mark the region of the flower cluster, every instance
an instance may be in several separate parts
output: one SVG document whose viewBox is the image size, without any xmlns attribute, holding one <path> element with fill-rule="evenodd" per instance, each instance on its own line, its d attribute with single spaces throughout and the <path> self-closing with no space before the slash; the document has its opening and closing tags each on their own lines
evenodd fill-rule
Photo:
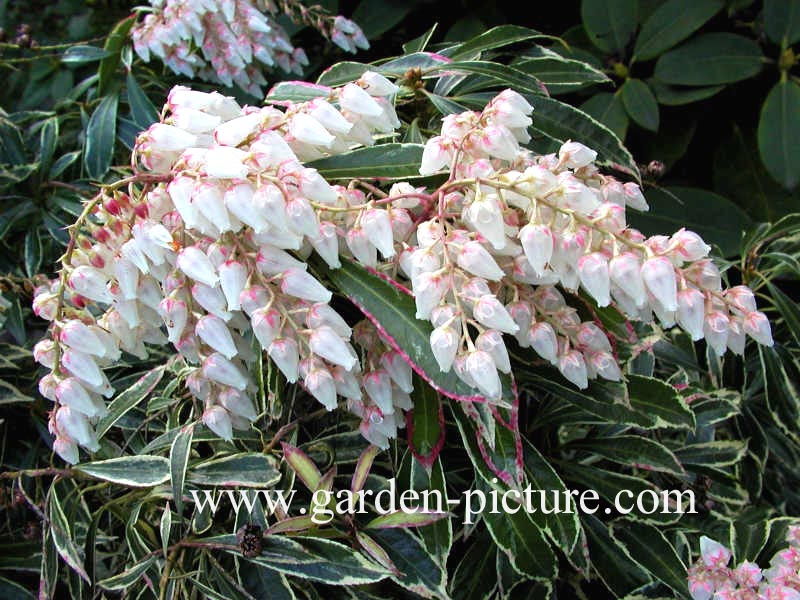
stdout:
<svg viewBox="0 0 800 600">
<path fill-rule="evenodd" d="M 255 96 L 260 96 L 266 80 L 259 65 L 269 68 L 279 67 L 287 72 L 302 73 L 302 68 L 309 64 L 304 50 L 293 46 L 287 33 L 274 18 L 279 8 L 270 0 L 224 0 L 220 2 L 209 0 L 150 0 L 152 11 L 131 31 L 135 50 L 146 63 L 153 56 L 157 57 L 175 73 L 229 86 L 236 84 Z M 333 17 L 319 11 L 314 12 L 290 2 L 285 5 L 285 12 L 296 7 L 309 22 L 344 50 L 351 52 L 370 47 L 358 24 L 340 15 Z"/>
<path fill-rule="evenodd" d="M 102 398 L 114 393 L 101 367 L 115 362 L 123 351 L 142 358 L 147 356 L 146 344 L 171 344 L 193 369 L 186 379 L 188 390 L 204 404 L 203 422 L 224 439 L 231 439 L 233 428 L 246 428 L 257 416 L 251 397 L 255 388 L 247 369 L 258 356 L 252 349 L 251 334 L 292 384 L 298 381 L 329 410 L 337 407 L 337 394 L 352 401 L 355 412 L 382 433 L 369 436 L 383 446 L 394 433 L 393 406 L 409 408 L 410 367 L 398 364 L 397 355 L 370 353 L 368 364 L 383 365 L 361 375 L 360 359 L 350 344 L 351 328 L 329 304 L 332 295 L 309 270 L 304 258 L 314 250 L 333 268 L 339 266 L 339 224 L 319 218 L 323 210 L 360 197 L 354 192 L 329 185 L 315 170 L 303 166 L 300 158 L 344 151 L 360 143 L 373 144 L 372 131 L 390 129 L 397 120 L 391 100 L 397 88 L 382 76 L 369 72 L 356 82 L 328 92 L 331 100 L 320 98 L 285 109 L 240 107 L 230 97 L 175 87 L 169 95 L 165 119 L 138 136 L 135 156 L 149 172 L 133 178 L 146 184 L 130 193 L 105 191 L 96 201 L 90 219 L 68 252 L 61 279 L 37 290 L 33 304 L 36 314 L 53 322 L 51 337 L 36 344 L 35 359 L 53 371 L 40 381 L 40 393 L 57 404 L 50 421 L 57 452 L 70 463 L 78 460 L 77 445 L 96 451 L 98 443 L 91 424 L 107 412 Z"/>
<path fill-rule="evenodd" d="M 568 380 L 583 389 L 591 378 L 622 379 L 615 341 L 597 320 L 584 320 L 569 297 L 583 291 L 598 307 L 613 305 L 632 319 L 658 320 L 667 328 L 677 323 L 697 339 L 704 337 L 717 353 L 743 351 L 745 332 L 760 343 L 771 344 L 769 322 L 756 308 L 751 290 L 741 286 L 725 290 L 706 244 L 691 231 L 647 238 L 626 224 L 625 207 L 648 208 L 639 187 L 599 173 L 593 151 L 574 141 L 563 144 L 557 154 L 537 156 L 521 148 L 533 107 L 511 89 L 498 94 L 483 110 L 445 117 L 441 134 L 426 143 L 419 172 L 445 181 L 433 190 L 399 181 L 384 187 L 359 179 L 333 186 L 304 162 L 372 143 L 401 126 L 393 106 L 398 87 L 380 74 L 367 71 L 356 81 L 335 89 L 308 85 L 319 96 L 309 101 L 262 107 L 241 107 L 230 97 L 177 87 L 171 91 L 161 120 L 138 137 L 132 162 L 141 172 L 106 189 L 87 209 L 66 254 L 61 279 L 36 291 L 34 311 L 52 322 L 52 335 L 35 346 L 36 359 L 52 371 L 41 380 L 40 392 L 56 404 L 49 424 L 56 438 L 55 449 L 70 463 L 78 459 L 78 446 L 97 449 L 92 423 L 103 415 L 113 390 L 101 368 L 126 353 L 145 358 L 148 344 L 171 344 L 188 366 L 187 388 L 203 406 L 203 423 L 226 440 L 257 418 L 250 367 L 266 353 L 291 384 L 297 382 L 330 411 L 344 398 L 366 438 L 384 448 L 404 423 L 402 412 L 411 408 L 412 377 L 407 358 L 369 320 L 352 326 L 331 306 L 332 293 L 320 281 L 324 268 L 339 269 L 343 255 L 381 273 L 414 294 L 417 318 L 432 322 L 431 350 L 442 371 L 452 370 L 489 402 L 502 396 L 502 374 L 512 371 L 505 334 L 557 367 Z"/>
<path fill-rule="evenodd" d="M 703 535 L 700 540 L 701 558 L 688 570 L 688 580 L 689 590 L 694 600 L 766 600 L 800 600 L 800 526 L 789 526 L 787 535 L 788 547 L 777 552 L 771 559 L 769 568 L 763 570 L 755 563 L 745 560 L 734 568 L 728 566 L 732 556 L 731 551 L 721 544 Z"/>
<path fill-rule="evenodd" d="M 769 321 L 756 307 L 752 291 L 741 285 L 723 291 L 720 272 L 708 255 L 710 248 L 696 233 L 682 229 L 671 236 L 646 237 L 626 224 L 626 206 L 645 211 L 648 207 L 639 186 L 601 174 L 594 164 L 596 152 L 575 141 L 563 144 L 557 154 L 535 156 L 518 145 L 529 139 L 526 129 L 531 123 L 532 108 L 521 95 L 507 89 L 480 111 L 446 116 L 440 135 L 430 139 L 425 146 L 420 173 L 428 175 L 449 167 L 449 180 L 440 190 L 436 214 L 418 224 L 415 245 L 406 249 L 399 262 L 412 283 L 419 318 L 430 319 L 435 328 L 430 343 L 443 372 L 453 368 L 462 379 L 491 399 L 500 396 L 499 371 L 508 372 L 510 365 L 502 334 L 513 334 L 522 347 L 531 347 L 579 388 L 586 388 L 590 378 L 621 379 L 621 372 L 609 336 L 593 321 L 581 321 L 575 308 L 569 306 L 559 288 L 576 295 L 581 287 L 601 308 L 613 304 L 631 320 L 653 321 L 655 316 L 665 328 L 678 324 L 696 340 L 704 338 L 719 356 L 729 349 L 741 355 L 747 334 L 761 344 L 772 345 Z"/>
</svg>

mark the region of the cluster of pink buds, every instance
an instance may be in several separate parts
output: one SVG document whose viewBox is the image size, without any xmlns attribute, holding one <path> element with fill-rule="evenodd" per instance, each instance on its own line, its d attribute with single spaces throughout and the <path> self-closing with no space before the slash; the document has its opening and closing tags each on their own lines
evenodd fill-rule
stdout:
<svg viewBox="0 0 800 600">
<path fill-rule="evenodd" d="M 481 111 L 446 116 L 440 135 L 427 141 L 419 173 L 427 175 L 449 170 L 449 180 L 439 189 L 437 209 L 417 226 L 416 237 L 400 257 L 400 266 L 412 283 L 419 318 L 429 319 L 435 327 L 430 344 L 443 372 L 453 368 L 461 378 L 490 398 L 500 396 L 499 372 L 510 369 L 502 333 L 514 335 L 522 347 L 532 347 L 540 357 L 557 366 L 564 376 L 582 389 L 595 377 L 619 381 L 621 373 L 612 338 L 595 322 L 583 322 L 558 289 L 577 294 L 581 287 L 600 308 L 613 304 L 630 319 L 652 321 L 656 316 L 663 327 L 681 326 L 696 340 L 704 338 L 719 356 L 728 348 L 741 355 L 747 334 L 761 344 L 772 345 L 769 321 L 756 307 L 752 291 L 743 285 L 723 290 L 719 270 L 707 256 L 710 249 L 696 233 L 682 229 L 671 236 L 646 237 L 626 224 L 626 206 L 641 210 L 649 208 L 639 187 L 600 173 L 594 163 L 597 153 L 577 142 L 564 143 L 557 154 L 535 156 L 518 145 L 526 139 L 532 108 L 521 95 L 506 89 Z"/>
<path fill-rule="evenodd" d="M 330 411 L 337 407 L 337 396 L 348 398 L 358 415 L 373 423 L 384 422 L 383 437 L 372 436 L 385 446 L 394 434 L 393 407 L 409 408 L 410 372 L 387 353 L 375 358 L 380 367 L 361 375 L 360 359 L 350 343 L 351 328 L 329 304 L 332 295 L 310 271 L 304 259 L 315 250 L 330 267 L 339 267 L 339 239 L 344 243 L 343 219 L 351 214 L 345 207 L 358 194 L 329 184 L 316 170 L 303 166 L 299 156 L 330 154 L 373 142 L 372 131 L 384 131 L 397 121 L 390 99 L 398 89 L 382 76 L 369 72 L 356 82 L 328 92 L 330 96 L 284 108 L 241 108 L 229 97 L 177 87 L 171 91 L 163 120 L 139 135 L 134 155 L 148 170 L 133 177 L 128 192 L 107 190 L 95 199 L 92 211 L 67 254 L 61 279 L 37 290 L 33 304 L 36 314 L 52 322 L 51 336 L 35 345 L 35 358 L 52 371 L 41 380 L 40 392 L 55 403 L 50 422 L 57 452 L 68 462 L 78 462 L 78 445 L 94 451 L 99 446 L 92 425 L 107 412 L 103 398 L 114 394 L 102 368 L 119 359 L 122 351 L 145 359 L 148 344 L 171 344 L 190 367 L 185 386 L 203 405 L 202 421 L 223 439 L 231 439 L 233 428 L 246 429 L 257 417 L 249 368 L 258 357 L 253 341 L 268 354 L 290 383 L 299 382 Z"/>
<path fill-rule="evenodd" d="M 255 96 L 261 96 L 263 87 L 267 83 L 261 68 L 280 68 L 287 72 L 302 73 L 302 68 L 309 64 L 304 50 L 293 46 L 287 33 L 274 17 L 279 8 L 270 0 L 224 0 L 220 2 L 209 0 L 150 0 L 151 10 L 131 32 L 135 50 L 146 63 L 153 56 L 157 57 L 175 73 L 229 86 L 236 84 Z M 355 23 L 341 16 L 332 17 L 320 14 L 312 23 L 336 44 L 348 51 L 355 52 L 357 48 L 369 48 L 368 43 L 361 30 Z"/>
<path fill-rule="evenodd" d="M 772 557 L 769 568 L 762 570 L 757 564 L 744 560 L 736 568 L 728 566 L 732 556 L 731 551 L 721 544 L 703 535 L 700 541 L 701 556 L 688 572 L 688 580 L 689 590 L 694 600 L 800 600 L 800 526 L 789 526 L 787 535 L 788 547 L 779 551 Z"/>
</svg>

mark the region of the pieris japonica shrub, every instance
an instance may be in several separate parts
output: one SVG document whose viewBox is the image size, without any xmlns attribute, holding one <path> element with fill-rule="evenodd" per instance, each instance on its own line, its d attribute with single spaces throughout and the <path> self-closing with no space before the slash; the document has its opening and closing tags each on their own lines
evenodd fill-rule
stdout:
<svg viewBox="0 0 800 600">
<path fill-rule="evenodd" d="M 406 45 L 404 55 L 377 61 L 335 63 L 310 81 L 275 81 L 264 99 L 258 92 L 280 67 L 300 67 L 303 59 L 278 26 L 280 12 L 317 29 L 347 52 L 364 45 L 355 26 L 314 6 L 237 1 L 226 3 L 155 3 L 118 24 L 103 51 L 74 46 L 63 53 L 88 74 L 53 115 L 18 111 L 0 119 L 0 185 L 16 203 L 0 232 L 5 248 L 21 247 L 20 267 L 1 279 L 0 404 L 8 433 L 0 508 L 9 511 L 0 541 L 0 589 L 35 588 L 40 597 L 242 598 L 309 597 L 544 598 L 791 597 L 797 497 L 797 310 L 790 297 L 800 226 L 796 216 L 730 231 L 695 218 L 698 207 L 671 197 L 607 127 L 552 94 L 568 85 L 595 85 L 599 71 L 558 53 L 559 42 L 523 27 L 503 26 L 461 42 L 432 44 L 433 30 Z M 386 504 L 409 491 L 443 493 L 454 503 L 415 512 Z M 32 163 L 5 169 L 20 138 Z M 576 513 L 575 494 L 595 494 L 596 510 Z M 356 514 L 342 500 L 344 492 L 367 494 Z M 529 512 L 516 500 L 525 489 L 541 490 Z M 156 58 L 185 79 L 155 73 Z"/>
</svg>

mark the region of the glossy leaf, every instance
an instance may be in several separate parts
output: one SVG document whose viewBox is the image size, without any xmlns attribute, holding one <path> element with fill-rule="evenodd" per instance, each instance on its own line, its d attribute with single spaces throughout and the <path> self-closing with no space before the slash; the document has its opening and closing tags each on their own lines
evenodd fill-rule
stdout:
<svg viewBox="0 0 800 600">
<path fill-rule="evenodd" d="M 194 429 L 194 425 L 189 425 L 180 429 L 171 446 L 169 459 L 170 461 L 170 476 L 172 488 L 173 498 L 178 515 L 183 515 L 183 494 Z"/>
<path fill-rule="evenodd" d="M 166 458 L 158 456 L 138 455 L 134 456 L 126 456 L 76 465 L 75 469 L 94 478 L 129 487 L 151 487 L 166 482 L 170 477 L 170 463 Z"/>
<path fill-rule="evenodd" d="M 733 465 L 740 461 L 747 447 L 746 441 L 734 440 L 702 442 L 687 445 L 675 451 L 675 455 L 683 464 L 705 466 L 722 466 Z"/>
<path fill-rule="evenodd" d="M 525 58 L 513 64 L 515 68 L 535 76 L 547 89 L 550 94 L 558 94 L 571 92 L 589 86 L 609 81 L 608 77 L 602 72 L 581 61 L 563 58 L 554 52 L 548 52 L 541 56 L 530 58 Z"/>
<path fill-rule="evenodd" d="M 522 41 L 549 36 L 544 36 L 539 32 L 529 28 L 516 25 L 499 25 L 467 41 L 444 50 L 440 53 L 455 60 L 476 56 L 485 51 L 504 47 L 508 45 Z"/>
<path fill-rule="evenodd" d="M 680 106 L 704 100 L 713 97 L 726 87 L 722 85 L 699 87 L 687 87 L 673 86 L 662 82 L 657 79 L 652 78 L 647 81 L 660 104 L 668 106 Z"/>
<path fill-rule="evenodd" d="M 765 0 L 763 13 L 764 29 L 768 37 L 774 42 L 785 48 L 795 44 L 800 38 L 800 4 L 794 0 Z"/>
<path fill-rule="evenodd" d="M 320 487 L 320 483 L 322 476 L 318 468 L 314 463 L 304 452 L 297 448 L 286 443 L 282 443 L 284 455 L 284 459 L 290 467 L 300 479 L 310 492 L 314 492 Z"/>
<path fill-rule="evenodd" d="M 633 0 L 608 0 L 604 1 L 592 0 L 581 0 L 581 16 L 584 28 L 593 44 L 606 53 L 622 53 L 626 47 L 636 27 L 637 21 L 637 2 Z"/>
<path fill-rule="evenodd" d="M 317 169 L 322 176 L 328 179 L 343 179 L 384 177 L 395 179 L 403 179 L 419 177 L 419 169 L 422 157 L 423 146 L 419 144 L 390 143 L 357 149 L 344 154 L 324 158 L 309 162 L 308 166 Z"/>
<path fill-rule="evenodd" d="M 267 95 L 267 100 L 280 101 L 303 102 L 311 100 L 318 97 L 326 97 L 331 93 L 331 89 L 327 86 L 311 84 L 307 82 L 299 81 L 285 81 L 276 83 L 269 91 Z M 360 76 L 360 72 L 356 77 Z"/>
<path fill-rule="evenodd" d="M 122 572 L 110 577 L 104 579 L 97 582 L 98 586 L 109 591 L 120 590 L 125 590 L 140 579 L 141 577 L 155 561 L 155 556 L 151 556 L 135 564 Z"/>
<path fill-rule="evenodd" d="M 134 14 L 117 23 L 112 30 L 108 37 L 104 46 L 104 49 L 109 55 L 101 60 L 98 70 L 98 95 L 103 96 L 107 94 L 111 89 L 112 84 L 114 80 L 114 75 L 121 61 L 121 52 L 123 47 L 128 41 L 129 32 L 138 18 L 138 14 Z"/>
<path fill-rule="evenodd" d="M 615 135 L 621 140 L 625 139 L 629 122 L 629 118 L 619 93 L 614 94 L 606 92 L 602 92 L 593 95 L 592 97 L 580 106 L 581 110 L 596 120 L 604 125 Z"/>
<path fill-rule="evenodd" d="M 361 454 L 356 465 L 351 482 L 350 490 L 355 493 L 359 492 L 363 488 L 373 464 L 374 459 L 380 452 L 380 448 L 371 444 Z"/>
<path fill-rule="evenodd" d="M 622 465 L 649 470 L 664 472 L 680 477 L 685 475 L 684 470 L 673 453 L 663 445 L 653 440 L 640 436 L 626 435 L 603 438 L 589 438 L 576 442 L 571 443 L 566 447 L 584 450 L 593 455 L 599 456 Z"/>
<path fill-rule="evenodd" d="M 584 515 L 581 519 L 587 535 L 587 540 L 593 568 L 607 588 L 619 598 L 625 597 L 629 593 L 645 584 L 648 579 L 644 570 L 628 556 L 623 548 L 612 538 L 607 525 L 593 515 Z"/>
<path fill-rule="evenodd" d="M 755 76 L 761 69 L 763 56 L 757 43 L 749 38 L 726 32 L 704 34 L 696 37 L 677 48 L 662 55 L 656 63 L 655 77 L 668 84 L 705 86 L 732 83 Z"/>
<path fill-rule="evenodd" d="M 49 173 L 57 145 L 60 130 L 58 117 L 51 117 L 44 121 L 40 130 L 39 151 L 38 163 L 42 174 Z"/>
<path fill-rule="evenodd" d="M 635 44 L 633 54 L 633 60 L 647 61 L 654 58 L 687 38 L 715 15 L 722 7 L 724 3 L 720 0 L 670 0 L 660 5 L 647 19 L 642 25 Z"/>
<path fill-rule="evenodd" d="M 370 536 L 379 543 L 400 573 L 396 575 L 392 575 L 392 579 L 406 589 L 425 598 L 442 598 L 447 596 L 445 588 L 447 572 L 434 562 L 418 538 L 408 530 L 401 529 L 370 530 Z"/>
<path fill-rule="evenodd" d="M 133 120 L 142 131 L 146 129 L 152 124 L 159 120 L 159 114 L 152 102 L 145 93 L 131 72 L 128 72 L 126 79 L 126 86 L 128 102 Z"/>
<path fill-rule="evenodd" d="M 64 511 L 59 493 L 59 486 L 53 486 L 50 490 L 47 503 L 49 523 L 49 531 L 58 554 L 67 564 L 75 572 L 89 584 L 90 580 L 86 572 L 74 541 L 72 527 Z"/>
<path fill-rule="evenodd" d="M 92 114 L 86 129 L 86 138 L 84 154 L 84 165 L 90 178 L 99 180 L 108 170 L 112 161 L 116 136 L 116 122 L 119 97 L 115 93 L 103 98 Z"/>
<path fill-rule="evenodd" d="M 625 82 L 620 91 L 623 103 L 629 116 L 639 125 L 644 128 L 651 131 L 657 131 L 659 126 L 659 115 L 658 104 L 652 91 L 646 83 L 638 79 L 630 79 Z"/>
<path fill-rule="evenodd" d="M 800 85 L 789 79 L 775 85 L 768 95 L 761 110 L 757 132 L 759 153 L 764 164 L 774 179 L 787 189 L 794 189 L 800 180 L 800 148 L 797 142 L 800 131 Z"/>
<path fill-rule="evenodd" d="M 99 47 L 86 45 L 76 45 L 67 48 L 61 57 L 61 62 L 69 64 L 82 64 L 90 62 L 98 61 L 110 56 L 109 52 Z"/>
<path fill-rule="evenodd" d="M 267 488 L 272 486 L 280 480 L 280 474 L 274 460 L 271 456 L 255 452 L 246 452 L 204 462 L 190 467 L 187 474 L 188 480 L 202 487 L 215 486 L 229 487 L 234 486 Z"/>
<path fill-rule="evenodd" d="M 443 445 L 445 433 L 443 411 L 439 394 L 417 375 L 414 376 L 414 390 L 412 394 L 414 406 L 408 419 L 408 433 L 409 447 L 417 460 L 429 469 L 437 457 Z"/>
<path fill-rule="evenodd" d="M 166 369 L 166 365 L 160 365 L 147 372 L 132 385 L 120 393 L 116 397 L 108 406 L 109 413 L 98 422 L 96 429 L 98 438 L 100 438 L 126 414 L 149 395 L 162 379 Z"/>
<path fill-rule="evenodd" d="M 668 383 L 655 378 L 638 375 L 628 375 L 627 387 L 631 406 L 642 413 L 650 415 L 655 421 L 657 427 L 672 427 L 692 430 L 695 426 L 694 414 L 685 401 L 674 387 Z"/>
<path fill-rule="evenodd" d="M 520 93 L 537 94 L 545 94 L 546 90 L 536 77 L 517 68 L 490 61 L 479 61 L 456 61 L 438 66 L 428 72 L 471 73 L 485 76 L 492 84 L 512 88 Z"/>
</svg>

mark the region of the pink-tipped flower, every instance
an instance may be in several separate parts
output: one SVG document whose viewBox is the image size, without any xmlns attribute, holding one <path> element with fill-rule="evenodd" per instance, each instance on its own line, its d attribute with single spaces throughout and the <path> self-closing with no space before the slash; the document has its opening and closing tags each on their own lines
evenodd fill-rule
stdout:
<svg viewBox="0 0 800 600">
<path fill-rule="evenodd" d="M 433 354 L 442 372 L 449 372 L 453 365 L 459 346 L 460 337 L 457 331 L 452 327 L 448 325 L 444 325 L 434 329 L 430 336 L 430 343 Z"/>
<path fill-rule="evenodd" d="M 217 316 L 226 321 L 230 321 L 232 314 L 226 310 L 227 302 L 223 293 L 219 287 L 210 287 L 201 283 L 197 283 L 191 287 L 192 296 L 206 311 Z"/>
<path fill-rule="evenodd" d="M 666 258 L 662 256 L 658 256 L 649 259 L 642 265 L 641 270 L 642 277 L 648 289 L 658 300 L 665 311 L 676 311 L 678 307 L 677 302 L 677 285 L 674 265 Z"/>
<path fill-rule="evenodd" d="M 363 397 L 358 377 L 352 372 L 347 370 L 340 366 L 335 366 L 330 370 L 335 383 L 337 394 L 352 400 L 361 400 Z"/>
<path fill-rule="evenodd" d="M 79 294 L 93 301 L 105 303 L 111 303 L 113 299 L 108 289 L 108 279 L 107 275 L 98 269 L 87 265 L 81 265 L 73 270 L 68 279 L 69 286 Z"/>
<path fill-rule="evenodd" d="M 80 445 L 92 452 L 96 452 L 100 449 L 96 434 L 89 422 L 87 417 L 81 412 L 72 409 L 68 406 L 62 405 L 56 412 L 55 417 L 57 430 L 63 433 Z"/>
<path fill-rule="evenodd" d="M 249 382 L 247 377 L 238 366 L 220 353 L 215 352 L 208 357 L 203 361 L 202 370 L 203 375 L 207 378 L 218 383 L 229 386 L 241 391 L 245 389 Z"/>
<path fill-rule="evenodd" d="M 609 266 L 605 256 L 599 252 L 595 252 L 581 257 L 578 262 L 578 272 L 580 279 L 582 285 L 597 302 L 599 307 L 604 307 L 610 305 L 610 285 Z"/>
<path fill-rule="evenodd" d="M 399 352 L 391 350 L 384 353 L 381 358 L 381 364 L 388 373 L 396 385 L 405 393 L 410 393 L 413 391 L 412 374 L 412 368 Z"/>
<path fill-rule="evenodd" d="M 55 364 L 55 343 L 50 339 L 46 338 L 46 339 L 41 340 L 34 345 L 33 350 L 33 354 L 35 361 L 47 368 L 52 369 Z"/>
<path fill-rule="evenodd" d="M 339 238 L 336 229 L 336 224 L 327 221 L 320 223 L 318 235 L 310 239 L 312 246 L 332 270 L 341 267 L 341 263 L 339 257 Z"/>
<path fill-rule="evenodd" d="M 77 349 L 84 353 L 94 355 L 98 357 L 105 357 L 106 350 L 104 345 L 91 330 L 87 325 L 77 319 L 73 319 L 66 322 L 60 327 L 59 338 L 62 343 L 72 348 Z"/>
<path fill-rule="evenodd" d="M 379 208 L 373 208 L 363 212 L 361 216 L 361 225 L 368 239 L 380 252 L 385 259 L 391 258 L 395 254 L 394 245 L 394 240 L 391 219 L 387 211 Z"/>
<path fill-rule="evenodd" d="M 446 142 L 441 136 L 436 136 L 429 139 L 424 148 L 419 173 L 424 176 L 431 175 L 435 173 L 448 165 L 452 159 L 452 150 Z"/>
<path fill-rule="evenodd" d="M 365 374 L 363 378 L 363 383 L 365 390 L 370 398 L 381 411 L 384 416 L 394 412 L 394 408 L 392 400 L 392 385 L 390 376 L 385 370 L 377 370 Z"/>
<path fill-rule="evenodd" d="M 476 350 L 467 354 L 465 365 L 466 371 L 477 388 L 490 400 L 496 400 L 500 398 L 502 394 L 502 388 L 501 383 L 494 360 L 489 353 L 481 350 Z"/>
<path fill-rule="evenodd" d="M 375 268 L 377 265 L 377 248 L 372 244 L 363 228 L 359 227 L 355 227 L 347 231 L 345 240 L 348 248 L 356 260 L 366 266 Z"/>
<path fill-rule="evenodd" d="M 729 316 L 720 311 L 713 311 L 705 315 L 703 331 L 706 341 L 713 349 L 717 355 L 721 357 L 724 353 L 727 347 L 727 342 L 729 327 Z"/>
<path fill-rule="evenodd" d="M 49 293 L 38 293 L 34 298 L 32 306 L 34 313 L 38 317 L 51 322 L 55 318 L 58 306 L 58 298 L 57 294 Z"/>
<path fill-rule="evenodd" d="M 231 441 L 233 437 L 232 424 L 231 417 L 227 410 L 221 406 L 216 405 L 208 408 L 203 412 L 202 419 L 203 423 L 213 432 L 226 441 Z"/>
<path fill-rule="evenodd" d="M 301 142 L 314 146 L 330 147 L 336 139 L 322 124 L 310 115 L 303 113 L 295 113 L 291 119 L 289 125 L 289 134 L 296 139 Z"/>
<path fill-rule="evenodd" d="M 699 290 L 692 288 L 688 288 L 678 292 L 677 298 L 678 302 L 677 316 L 677 320 L 680 326 L 691 335 L 693 342 L 703 338 L 703 329 L 705 314 L 705 297 Z"/>
<path fill-rule="evenodd" d="M 271 343 L 268 349 L 269 355 L 284 375 L 289 383 L 295 383 L 299 375 L 299 351 L 297 342 L 293 339 L 289 338 L 278 338 Z"/>
<path fill-rule="evenodd" d="M 755 298 L 751 289 L 743 285 L 739 285 L 725 290 L 725 300 L 734 308 L 745 314 L 753 312 L 757 310 Z"/>
<path fill-rule="evenodd" d="M 761 312 L 757 311 L 753 311 L 744 316 L 743 323 L 744 332 L 752 338 L 758 343 L 767 346 L 773 346 L 774 342 L 772 337 L 770 323 L 766 316 Z"/>
<path fill-rule="evenodd" d="M 559 370 L 566 379 L 575 385 L 580 389 L 584 389 L 588 387 L 588 373 L 586 364 L 583 355 L 575 349 L 562 355 L 558 360 L 558 366 Z"/>
<path fill-rule="evenodd" d="M 57 386 L 55 390 L 55 394 L 57 399 L 60 404 L 68 406 L 74 410 L 78 411 L 90 418 L 101 417 L 108 413 L 106 406 L 101 400 L 92 397 L 76 378 L 69 377 L 62 380 Z"/>
<path fill-rule="evenodd" d="M 218 270 L 219 274 L 221 287 L 227 301 L 228 311 L 239 310 L 241 306 L 240 301 L 240 295 L 247 282 L 248 275 L 246 267 L 240 262 L 229 260 L 221 264 Z"/>
<path fill-rule="evenodd" d="M 591 164 L 597 158 L 597 152 L 578 142 L 568 141 L 560 147 L 558 155 L 561 163 L 568 168 L 577 169 Z"/>
<path fill-rule="evenodd" d="M 682 228 L 670 237 L 669 251 L 682 262 L 684 261 L 691 262 L 698 260 L 707 256 L 711 248 L 702 239 L 699 235 L 694 232 Z"/>
<path fill-rule="evenodd" d="M 216 270 L 206 254 L 192 245 L 181 250 L 178 254 L 176 266 L 189 277 L 212 288 L 216 285 L 219 280 Z"/>
<path fill-rule="evenodd" d="M 56 437 L 53 443 L 53 450 L 66 462 L 70 464 L 75 464 L 79 462 L 79 451 L 75 442 L 68 438 L 61 436 L 60 437 Z"/>
<path fill-rule="evenodd" d="M 609 274 L 611 279 L 634 303 L 636 307 L 641 308 L 647 303 L 647 295 L 641 269 L 641 264 L 638 257 L 632 253 L 623 253 L 613 258 L 609 264 Z"/>
<path fill-rule="evenodd" d="M 433 309 L 440 304 L 447 290 L 447 281 L 445 277 L 438 273 L 432 273 L 426 272 L 420 274 L 412 280 L 412 285 L 415 297 L 416 311 L 416 319 L 428 319 Z"/>
<path fill-rule="evenodd" d="M 483 195 L 475 198 L 470 204 L 466 211 L 467 217 L 472 226 L 491 243 L 494 248 L 499 250 L 506 246 L 505 226 L 502 212 L 495 195 Z"/>
<path fill-rule="evenodd" d="M 288 253 L 269 244 L 263 244 L 259 249 L 256 259 L 256 264 L 259 270 L 266 275 L 271 276 L 277 275 L 291 268 L 303 270 L 307 269 L 307 264 L 296 259 Z"/>
<path fill-rule="evenodd" d="M 313 353 L 336 365 L 339 365 L 350 371 L 358 361 L 351 353 L 347 343 L 330 326 L 322 325 L 313 330 L 309 338 L 309 345 Z"/>
<path fill-rule="evenodd" d="M 322 302 L 329 303 L 332 297 L 332 293 L 328 290 L 316 279 L 304 270 L 299 268 L 291 268 L 284 271 L 281 283 L 281 291 L 285 294 L 314 302 Z"/>
<path fill-rule="evenodd" d="M 620 381 L 622 377 L 621 371 L 619 365 L 614 357 L 611 353 L 604 351 L 591 351 L 584 354 L 585 362 L 587 366 L 587 370 L 591 373 L 611 381 Z"/>
<path fill-rule="evenodd" d="M 307 390 L 329 411 L 334 410 L 337 406 L 337 391 L 335 382 L 331 374 L 327 369 L 321 368 L 311 369 L 304 379 L 304 384 Z"/>
<path fill-rule="evenodd" d="M 457 264 L 463 269 L 477 276 L 493 281 L 499 281 L 505 274 L 484 246 L 479 241 L 470 241 L 463 245 L 457 257 Z"/>
<path fill-rule="evenodd" d="M 518 235 L 526 257 L 537 275 L 541 276 L 544 272 L 547 264 L 550 260 L 552 256 L 554 247 L 554 239 L 552 231 L 545 225 L 541 225 L 529 223 L 522 228 Z"/>
<path fill-rule="evenodd" d="M 211 315 L 207 315 L 199 319 L 195 327 L 195 333 L 203 342 L 229 359 L 233 358 L 237 354 L 237 350 L 229 329 L 225 322 L 217 316 Z"/>
<path fill-rule="evenodd" d="M 351 83 L 346 85 L 341 89 L 339 97 L 340 104 L 344 110 L 367 117 L 379 117 L 383 114 L 383 110 L 373 97 L 356 84 Z"/>
<path fill-rule="evenodd" d="M 549 323 L 543 322 L 537 322 L 531 326 L 529 334 L 529 341 L 532 348 L 544 359 L 554 364 L 558 361 L 558 342 L 556 334 L 553 328 Z"/>
<path fill-rule="evenodd" d="M 316 213 L 310 203 L 305 198 L 299 197 L 294 197 L 286 203 L 286 213 L 289 224 L 293 230 L 311 238 L 317 237 L 319 230 L 319 221 Z"/>
<path fill-rule="evenodd" d="M 270 347 L 276 336 L 280 333 L 281 321 L 281 315 L 275 308 L 261 307 L 251 312 L 251 325 L 255 336 L 262 348 L 266 349 Z"/>
<path fill-rule="evenodd" d="M 490 329 L 480 334 L 476 340 L 475 345 L 477 349 L 488 353 L 492 358 L 497 369 L 506 374 L 511 373 L 511 364 L 507 349 L 500 332 L 496 330 Z"/>
<path fill-rule="evenodd" d="M 623 185 L 626 206 L 642 211 L 649 211 L 649 206 L 639 186 L 631 181 Z"/>
<path fill-rule="evenodd" d="M 91 386 L 102 386 L 106 380 L 93 358 L 86 354 L 72 348 L 68 348 L 63 351 L 61 361 L 64 367 L 71 373 L 79 379 L 85 382 Z"/>
<path fill-rule="evenodd" d="M 256 191 L 251 184 L 247 182 L 238 182 L 228 187 L 225 192 L 224 197 L 225 206 L 230 213 L 243 223 L 251 227 L 255 233 L 259 233 L 267 229 L 271 221 L 266 218 L 265 211 L 260 210 L 255 198 Z M 269 186 L 261 186 L 261 189 Z"/>
<path fill-rule="evenodd" d="M 731 558 L 731 552 L 723 545 L 705 536 L 701 536 L 700 540 L 701 556 L 704 564 L 708 567 L 719 568 L 726 567 Z"/>
<path fill-rule="evenodd" d="M 514 334 L 519 331 L 519 327 L 510 316 L 505 308 L 494 295 L 484 295 L 477 300 L 473 307 L 473 313 L 476 319 L 483 325 L 492 329 L 496 329 L 506 333 Z"/>
</svg>

